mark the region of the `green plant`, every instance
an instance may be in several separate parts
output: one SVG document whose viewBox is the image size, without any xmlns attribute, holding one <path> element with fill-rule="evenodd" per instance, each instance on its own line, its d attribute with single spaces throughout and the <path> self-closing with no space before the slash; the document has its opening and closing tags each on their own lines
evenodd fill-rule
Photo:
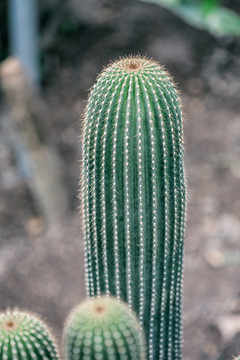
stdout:
<svg viewBox="0 0 240 360">
<path fill-rule="evenodd" d="M 0 314 L 0 359 L 5 360 L 58 360 L 59 358 L 58 352 L 52 336 L 46 324 L 33 314 L 26 312 L 21 312 L 17 310 L 11 311 L 10 310 Z"/>
<path fill-rule="evenodd" d="M 63 339 L 63 350 L 65 357 L 69 360 L 102 360 L 106 359 L 145 360 L 145 347 L 140 325 L 135 315 L 129 311 L 127 305 L 114 298 L 108 297 L 99 297 L 86 300 L 75 308 L 70 314 L 65 324 Z"/>
<path fill-rule="evenodd" d="M 83 161 L 82 184 L 86 269 L 86 280 L 88 296 L 98 295 L 102 293 L 113 294 L 127 302 L 132 309 L 137 313 L 146 333 L 149 359 L 181 359 L 182 326 L 181 319 L 183 256 L 183 244 L 185 229 L 185 181 L 183 161 L 183 137 L 180 100 L 172 81 L 164 69 L 157 63 L 141 57 L 129 57 L 113 63 L 103 71 L 92 90 L 87 104 L 83 136 Z"/>
<path fill-rule="evenodd" d="M 225 35 L 234 36 L 240 36 L 240 17 L 237 13 L 230 9 L 220 5 L 218 0 L 206 0 L 202 1 L 198 0 L 195 1 L 191 0 L 141 0 L 145 2 L 155 3 L 161 6 L 166 8 L 192 26 L 196 27 L 200 29 L 208 31 L 215 36 L 221 36 Z"/>
</svg>

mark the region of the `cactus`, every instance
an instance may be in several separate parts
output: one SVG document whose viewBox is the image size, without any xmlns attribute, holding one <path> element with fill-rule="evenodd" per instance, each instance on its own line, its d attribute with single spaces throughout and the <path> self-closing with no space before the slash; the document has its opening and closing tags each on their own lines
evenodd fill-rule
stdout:
<svg viewBox="0 0 240 360">
<path fill-rule="evenodd" d="M 5 360 L 59 360 L 59 357 L 54 340 L 47 326 L 36 316 L 26 312 L 21 312 L 17 310 L 12 311 L 8 310 L 6 312 L 0 314 L 0 359 Z"/>
<path fill-rule="evenodd" d="M 91 92 L 86 109 L 83 136 L 82 194 L 85 247 L 85 267 L 87 294 L 90 296 L 102 294 L 113 294 L 127 302 L 132 309 L 137 313 L 146 333 L 148 348 L 148 359 L 181 359 L 182 345 L 182 326 L 181 317 L 182 297 L 183 245 L 185 230 L 185 215 L 186 191 L 183 161 L 184 151 L 180 100 L 174 84 L 166 71 L 156 62 L 140 57 L 128 57 L 112 63 L 102 72 Z"/>
<path fill-rule="evenodd" d="M 104 297 L 93 298 L 86 300 L 71 311 L 64 328 L 63 337 L 63 350 L 65 358 L 69 360 L 108 360 L 112 359 L 119 360 L 145 360 L 145 351 L 144 342 L 140 326 L 136 316 L 129 310 L 128 306 L 115 298 L 103 296 Z"/>
</svg>

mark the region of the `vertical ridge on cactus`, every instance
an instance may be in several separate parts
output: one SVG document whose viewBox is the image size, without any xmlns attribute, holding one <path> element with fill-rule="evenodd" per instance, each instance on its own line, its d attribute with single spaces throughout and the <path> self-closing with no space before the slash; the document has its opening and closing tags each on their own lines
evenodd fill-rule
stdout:
<svg viewBox="0 0 240 360">
<path fill-rule="evenodd" d="M 11 311 L 10 310 L 0 314 L 0 359 L 5 360 L 27 360 L 59 360 L 59 357 L 55 342 L 46 324 L 33 314 L 16 310 Z"/>
<path fill-rule="evenodd" d="M 171 79 L 164 69 L 156 62 L 140 57 L 129 57 L 111 64 L 102 72 L 91 92 L 86 110 L 83 137 L 83 153 L 82 186 L 84 223 L 86 283 L 88 297 L 101 294 L 112 294 L 126 301 L 138 315 L 147 335 L 148 359 L 181 359 L 182 345 L 182 331 L 181 312 L 182 302 L 183 244 L 185 232 L 185 216 L 186 190 L 183 160 L 184 154 L 180 99 Z"/>
<path fill-rule="evenodd" d="M 63 336 L 63 351 L 66 359 L 71 360 L 80 360 L 84 359 L 93 360 L 99 359 L 140 360 L 145 360 L 145 345 L 141 328 L 136 316 L 129 310 L 128 306 L 115 298 L 103 296 L 102 297 L 92 298 L 86 300 L 72 310 L 66 321 Z"/>
</svg>

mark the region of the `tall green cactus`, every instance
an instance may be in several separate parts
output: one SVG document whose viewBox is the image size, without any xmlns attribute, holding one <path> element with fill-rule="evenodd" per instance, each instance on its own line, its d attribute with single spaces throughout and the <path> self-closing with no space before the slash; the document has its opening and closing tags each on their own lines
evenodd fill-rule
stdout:
<svg viewBox="0 0 240 360">
<path fill-rule="evenodd" d="M 183 245 L 185 230 L 185 216 L 186 190 L 183 161 L 184 151 L 180 100 L 170 77 L 158 63 L 141 57 L 129 57 L 113 63 L 102 72 L 91 92 L 86 109 L 83 139 L 83 156 L 82 187 L 85 247 L 86 280 L 88 296 L 104 293 L 113 294 L 127 302 L 137 313 L 146 333 L 149 359 L 181 359 L 182 345 L 182 324 L 181 320 L 183 257 Z"/>
<path fill-rule="evenodd" d="M 21 312 L 16 310 L 12 311 L 8 310 L 7 312 L 0 314 L 0 360 L 59 360 L 58 351 L 52 336 L 46 324 L 44 323 L 34 315 L 26 312 Z"/>
<path fill-rule="evenodd" d="M 127 305 L 114 298 L 103 296 L 104 297 L 93 298 L 86 300 L 71 311 L 64 328 L 63 343 L 63 349 L 64 355 L 67 360 L 145 360 L 145 345 L 140 325 L 135 315 L 129 311 Z"/>
</svg>

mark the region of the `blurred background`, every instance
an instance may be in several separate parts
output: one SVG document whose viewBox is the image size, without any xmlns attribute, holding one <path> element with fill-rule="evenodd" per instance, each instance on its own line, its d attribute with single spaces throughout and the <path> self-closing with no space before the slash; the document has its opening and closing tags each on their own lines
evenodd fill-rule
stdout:
<svg viewBox="0 0 240 360">
<path fill-rule="evenodd" d="M 81 156 L 81 136 L 83 112 L 90 87 L 94 84 L 96 76 L 110 61 L 129 54 L 142 54 L 161 62 L 171 72 L 181 91 L 185 121 L 186 167 L 188 186 L 188 214 L 186 242 L 184 300 L 184 360 L 214 359 L 219 360 L 230 359 L 240 351 L 240 114 L 240 1 L 154 0 L 150 1 L 104 0 L 0 0 L 0 247 L 0 309 L 17 306 L 40 313 L 60 337 L 63 322 L 70 308 L 85 297 L 84 280 L 83 246 L 78 194 Z"/>
</svg>

